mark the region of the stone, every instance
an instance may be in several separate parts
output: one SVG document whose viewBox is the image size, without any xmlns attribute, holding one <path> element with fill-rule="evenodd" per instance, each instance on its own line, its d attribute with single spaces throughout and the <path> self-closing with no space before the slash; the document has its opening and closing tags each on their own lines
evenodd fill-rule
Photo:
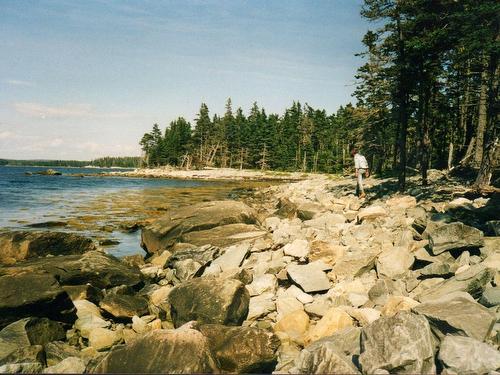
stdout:
<svg viewBox="0 0 500 375">
<path fill-rule="evenodd" d="M 82 285 L 63 285 L 62 288 L 67 292 L 70 297 L 72 301 L 85 299 L 93 303 L 98 304 L 103 298 L 103 294 L 100 289 L 95 287 L 90 284 L 86 284 Z"/>
<path fill-rule="evenodd" d="M 307 293 L 324 291 L 330 289 L 330 282 L 328 278 L 324 272 L 319 268 L 315 266 L 310 264 L 304 265 L 294 265 L 292 264 L 287 267 L 287 272 L 290 279 L 294 282 L 299 285 L 302 290 Z"/>
<path fill-rule="evenodd" d="M 379 254 L 376 265 L 378 274 L 384 276 L 391 278 L 397 278 L 401 276 L 407 272 L 414 263 L 414 256 L 408 250 L 403 247 L 393 247 L 392 249 L 386 250 Z"/>
<path fill-rule="evenodd" d="M 299 356 L 296 358 L 294 366 L 289 373 L 300 374 L 360 374 L 349 355 L 345 355 L 339 347 L 339 341 L 343 344 L 344 340 L 338 340 L 338 338 L 333 336 L 323 338 L 311 344 L 301 351 Z M 357 335 L 359 341 L 359 331 Z"/>
<path fill-rule="evenodd" d="M 500 352 L 491 346 L 475 339 L 469 337 L 455 336 L 451 336 L 447 335 L 442 342 L 439 351 L 438 358 L 447 372 L 458 373 L 484 374 L 496 371 L 500 368 Z"/>
<path fill-rule="evenodd" d="M 276 304 L 273 299 L 274 299 L 274 293 L 264 293 L 255 297 L 251 297 L 249 303 L 249 310 L 247 318 L 248 321 L 253 321 L 257 319 L 261 318 L 276 310 Z"/>
<path fill-rule="evenodd" d="M 336 226 L 340 224 L 344 224 L 346 222 L 346 218 L 343 214 L 331 213 L 327 212 L 316 217 L 310 220 L 304 221 L 304 225 L 315 228 L 323 230 L 331 230 Z"/>
<path fill-rule="evenodd" d="M 100 351 L 110 349 L 114 345 L 121 341 L 121 336 L 115 331 L 105 328 L 94 328 L 90 333 L 88 338 L 90 346 L 94 347 L 96 350 Z"/>
<path fill-rule="evenodd" d="M 364 273 L 370 271 L 375 265 L 375 261 L 378 253 L 366 251 L 361 249 L 353 252 L 346 253 L 346 255 L 337 261 L 333 267 L 332 272 L 337 278 L 356 277 L 360 276 Z"/>
<path fill-rule="evenodd" d="M 329 242 L 315 240 L 311 244 L 311 248 L 309 256 L 309 261 L 314 261 L 320 259 L 329 264 L 333 266 L 336 262 L 344 256 L 348 248 L 348 247 Z"/>
<path fill-rule="evenodd" d="M 213 261 L 213 264 L 219 266 L 222 272 L 240 267 L 242 265 L 243 261 L 250 251 L 250 244 L 246 243 L 235 245 L 229 247 L 225 249 L 224 253 Z"/>
<path fill-rule="evenodd" d="M 197 279 L 193 279 L 180 284 L 172 289 L 169 295 L 169 300 L 171 304 L 171 315 L 176 328 L 192 320 L 196 320 L 202 323 L 213 323 L 229 325 L 240 325 L 247 318 L 250 297 L 245 285 L 239 281 L 232 279 L 225 280 L 212 277 L 205 277 Z"/>
<path fill-rule="evenodd" d="M 279 217 L 273 216 L 265 219 L 264 224 L 265 228 L 272 232 L 277 229 L 280 224 L 281 220 Z"/>
<path fill-rule="evenodd" d="M 53 366 L 59 363 L 65 359 L 71 357 L 80 357 L 80 352 L 74 347 L 65 342 L 61 341 L 54 341 L 48 343 L 44 345 L 44 349 L 45 353 L 47 366 Z"/>
<path fill-rule="evenodd" d="M 432 330 L 437 336 L 443 338 L 446 334 L 463 335 L 472 337 L 483 342 L 488 337 L 496 321 L 496 315 L 483 306 L 477 303 L 461 297 L 458 297 L 451 300 L 429 302 L 421 304 L 412 308 L 413 311 L 427 318 L 431 326 Z"/>
<path fill-rule="evenodd" d="M 297 206 L 297 217 L 304 221 L 313 219 L 316 216 L 324 210 L 323 206 L 320 204 L 313 202 L 307 201 L 303 201 L 305 202 L 300 202 Z"/>
<path fill-rule="evenodd" d="M 310 315 L 314 317 L 321 317 L 325 315 L 334 305 L 328 300 L 325 298 L 321 298 L 323 299 L 315 299 L 312 303 L 304 305 L 304 310 Z"/>
<path fill-rule="evenodd" d="M 176 242 L 185 242 L 195 244 L 195 243 L 184 239 L 185 235 L 190 233 L 210 230 L 214 228 L 231 224 L 252 224 L 256 223 L 256 212 L 242 202 L 234 201 L 214 201 L 210 202 L 205 202 L 176 209 L 169 211 L 168 214 L 142 229 L 141 243 L 142 247 L 150 254 L 169 248 Z M 213 241 L 211 244 L 217 246 Z"/>
<path fill-rule="evenodd" d="M 20 273 L 18 274 L 0 276 L 0 329 L 13 322 L 25 317 L 45 317 L 57 321 L 68 323 L 72 323 L 76 320 L 75 309 L 73 303 L 66 292 L 60 286 L 56 279 L 52 275 L 37 273 Z"/>
<path fill-rule="evenodd" d="M 250 296 L 256 296 L 261 294 L 267 292 L 275 293 L 277 289 L 278 285 L 277 278 L 273 275 L 269 274 L 265 274 L 254 278 L 251 284 L 247 285 L 247 288 L 249 292 Z"/>
<path fill-rule="evenodd" d="M 132 328 L 136 333 L 141 334 L 146 332 L 150 330 L 146 321 L 137 316 L 133 316 L 132 319 Z"/>
<path fill-rule="evenodd" d="M 298 310 L 303 311 L 304 307 L 302 303 L 295 298 L 285 294 L 280 296 L 276 300 L 276 309 L 278 313 L 278 320 L 289 314 L 293 312 Z"/>
<path fill-rule="evenodd" d="M 308 256 L 310 249 L 309 241 L 301 239 L 297 239 L 290 243 L 285 245 L 283 249 L 284 250 L 284 254 L 287 255 L 292 256 L 296 258 L 305 258 Z"/>
<path fill-rule="evenodd" d="M 361 353 L 359 359 L 363 372 L 370 374 L 382 368 L 390 373 L 412 374 L 421 373 L 436 373 L 434 362 L 434 350 L 429 323 L 424 317 L 407 312 L 401 312 L 392 317 L 383 317 L 363 328 L 361 335 Z"/>
<path fill-rule="evenodd" d="M 376 304 L 382 306 L 386 304 L 389 297 L 392 296 L 399 296 L 403 295 L 395 281 L 388 279 L 380 279 L 369 289 L 368 296 L 371 301 Z"/>
<path fill-rule="evenodd" d="M 138 337 L 126 345 L 113 347 L 109 353 L 93 368 L 87 369 L 92 373 L 210 373 L 219 372 L 216 362 L 210 350 L 207 338 L 199 331 L 187 327 L 182 329 L 170 330 L 155 330 Z"/>
<path fill-rule="evenodd" d="M 486 257 L 482 263 L 484 266 L 495 270 L 498 272 L 500 271 L 500 252 L 497 252 L 498 248 L 496 248 L 494 253 L 492 253 Z"/>
<path fill-rule="evenodd" d="M 419 302 L 416 301 L 409 297 L 403 296 L 390 296 L 381 311 L 382 315 L 390 317 L 395 315 L 401 311 L 409 311 L 414 307 L 419 305 Z"/>
<path fill-rule="evenodd" d="M 491 220 L 487 222 L 487 225 L 490 232 L 493 236 L 500 236 L 500 220 Z"/>
<path fill-rule="evenodd" d="M 404 196 L 394 196 L 390 198 L 385 201 L 385 204 L 392 209 L 397 209 L 404 210 L 416 207 L 417 202 L 415 197 L 407 195 L 402 195 Z"/>
<path fill-rule="evenodd" d="M 109 327 L 111 323 L 103 319 L 103 318 L 98 307 L 90 302 L 85 300 L 78 300 L 74 302 L 77 310 L 77 314 L 78 318 L 75 323 L 75 328 L 79 331 L 81 336 L 85 338 L 89 337 L 91 331 L 97 328 L 104 328 Z"/>
<path fill-rule="evenodd" d="M 43 373 L 52 374 L 60 374 L 64 373 L 71 374 L 79 374 L 85 372 L 86 365 L 84 361 L 80 358 L 72 356 L 74 357 L 68 357 L 64 359 L 60 362 L 54 365 L 52 365 L 43 370 Z"/>
<path fill-rule="evenodd" d="M 180 240 L 198 246 L 211 245 L 219 247 L 226 247 L 237 244 L 241 242 L 246 242 L 260 238 L 265 236 L 268 233 L 255 225 L 243 224 L 231 224 L 219 226 L 211 229 L 190 232 L 183 234 Z"/>
<path fill-rule="evenodd" d="M 500 305 L 500 286 L 495 286 L 497 287 L 488 288 L 484 291 L 479 301 L 481 304 L 487 307 L 492 307 Z"/>
<path fill-rule="evenodd" d="M 12 264 L 18 261 L 38 257 L 44 257 L 48 255 L 56 255 L 81 254 L 87 251 L 95 250 L 95 245 L 91 239 L 80 235 L 64 232 L 42 231 L 43 232 L 31 231 L 11 231 L 0 233 L 0 264 Z"/>
<path fill-rule="evenodd" d="M 380 318 L 381 312 L 372 308 L 349 308 L 345 310 L 351 317 L 358 321 L 361 326 L 367 326 L 375 321 Z"/>
<path fill-rule="evenodd" d="M 0 366 L 8 364 L 27 363 L 39 363 L 43 365 L 45 364 L 45 359 L 43 347 L 42 345 L 32 345 L 26 346 L 19 347 L 6 356 L 0 359 Z"/>
<path fill-rule="evenodd" d="M 135 315 L 144 315 L 148 313 L 148 306 L 147 301 L 145 298 L 138 296 L 114 294 L 107 294 L 99 304 L 100 308 L 113 317 L 120 319 L 131 319 Z"/>
<path fill-rule="evenodd" d="M 304 340 L 304 336 L 308 330 L 310 321 L 309 316 L 302 310 L 296 310 L 291 313 L 284 316 L 278 321 L 274 327 L 274 332 L 280 332 L 284 333 L 289 337 L 295 342 L 299 344 L 303 344 Z"/>
<path fill-rule="evenodd" d="M 329 336 L 338 331 L 345 328 L 353 326 L 354 321 L 345 311 L 339 308 L 332 308 L 318 321 L 316 325 L 311 328 L 305 339 L 306 343 L 310 343 L 315 341 L 323 337 Z"/>
<path fill-rule="evenodd" d="M 5 275 L 18 275 L 22 273 L 47 273 L 54 276 L 61 285 L 80 285 L 88 283 L 97 288 L 106 289 L 121 285 L 136 286 L 143 282 L 140 271 L 134 268 L 129 267 L 117 258 L 99 251 L 88 251 L 81 255 L 67 255 L 55 257 L 50 257 L 28 260 L 10 267 L 0 268 L 0 276 Z"/>
<path fill-rule="evenodd" d="M 280 344 L 278 337 L 271 332 L 262 329 L 250 327 L 231 327 L 215 324 L 208 324 L 196 327 L 208 340 L 209 346 L 219 364 L 222 371 L 232 373 L 268 373 L 274 370 L 277 360 L 277 351 Z"/>
<path fill-rule="evenodd" d="M 371 207 L 364 208 L 360 210 L 357 216 L 357 222 L 361 222 L 365 220 L 372 220 L 378 218 L 385 217 L 387 216 L 387 212 L 383 207 L 379 206 L 369 206 Z"/>
<path fill-rule="evenodd" d="M 294 285 L 293 285 L 286 289 L 285 294 L 289 296 L 294 297 L 303 304 L 311 303 L 315 300 L 314 299 L 310 294 L 304 293 L 301 289 Z"/>
<path fill-rule="evenodd" d="M 355 307 L 359 307 L 364 305 L 365 303 L 369 301 L 369 298 L 367 294 L 363 293 L 350 292 L 352 293 L 347 293 L 347 299 L 350 304 Z"/>
<path fill-rule="evenodd" d="M 42 372 L 43 368 L 42 364 L 38 362 L 25 362 L 22 363 L 7 364 L 0 366 L 0 373 L 5 374 L 16 374 L 20 373 L 29 374 L 33 374 Z"/>
<path fill-rule="evenodd" d="M 477 248 L 483 246 L 484 242 L 483 237 L 483 233 L 477 229 L 466 225 L 460 222 L 454 222 L 456 223 L 443 224 L 428 232 L 429 236 L 429 245 L 433 254 L 437 255 L 445 251 L 460 249 Z"/>
<path fill-rule="evenodd" d="M 165 265 L 167 267 L 175 269 L 177 278 L 182 281 L 190 279 L 201 275 L 206 267 L 215 259 L 221 255 L 221 249 L 217 247 L 209 245 L 198 247 L 193 247 L 177 251 L 172 255 L 169 258 Z"/>
<path fill-rule="evenodd" d="M 420 277 L 437 277 L 435 276 L 447 277 L 452 276 L 456 270 L 454 265 L 450 265 L 450 263 L 441 263 L 435 262 L 437 263 L 432 263 L 426 266 L 419 270 Z"/>
<path fill-rule="evenodd" d="M 419 301 L 424 302 L 439 299 L 442 297 L 458 291 L 469 293 L 473 298 L 480 298 L 486 286 L 494 277 L 494 270 L 486 267 L 482 264 L 478 264 L 471 267 L 467 270 L 435 286 L 432 290 L 426 291 L 421 295 L 417 296 Z"/>
<path fill-rule="evenodd" d="M 170 251 L 166 250 L 165 251 L 156 253 L 149 260 L 148 258 L 150 264 L 157 266 L 164 268 L 165 268 L 172 254 Z"/>
</svg>

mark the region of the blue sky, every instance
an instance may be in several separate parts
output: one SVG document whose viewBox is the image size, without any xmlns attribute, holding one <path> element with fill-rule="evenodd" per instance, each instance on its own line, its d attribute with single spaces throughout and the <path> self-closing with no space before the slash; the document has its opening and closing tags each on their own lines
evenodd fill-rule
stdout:
<svg viewBox="0 0 500 375">
<path fill-rule="evenodd" d="M 68 0 L 0 0 L 0 158 L 20 158 L 89 159 L 106 155 L 139 155 L 138 139 L 156 122 L 163 127 L 180 115 L 193 122 L 201 102 L 206 102 L 212 113 L 222 113 L 226 99 L 231 96 L 235 108 L 240 106 L 247 112 L 255 100 L 270 113 L 281 113 L 296 99 L 332 113 L 341 105 L 351 101 L 355 71 L 362 61 L 353 55 L 362 50 L 361 38 L 370 25 L 358 15 L 362 0 L 219 0 L 140 1 Z"/>
</svg>

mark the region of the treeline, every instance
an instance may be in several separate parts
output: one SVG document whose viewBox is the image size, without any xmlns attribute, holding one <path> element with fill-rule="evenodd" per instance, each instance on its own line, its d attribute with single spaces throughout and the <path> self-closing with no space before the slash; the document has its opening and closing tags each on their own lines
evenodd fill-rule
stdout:
<svg viewBox="0 0 500 375">
<path fill-rule="evenodd" d="M 282 114 L 269 114 L 255 103 L 247 116 L 239 108 L 234 112 L 229 98 L 224 115 L 211 114 L 203 103 L 193 126 L 182 118 L 175 120 L 162 132 L 157 124 L 141 140 L 146 165 L 155 166 L 168 164 L 187 168 L 209 166 L 333 172 L 338 172 L 351 165 L 349 149 L 354 146 L 359 147 L 376 173 L 391 171 L 398 173 L 400 189 L 405 189 L 407 169 L 418 169 L 426 185 L 428 168 L 471 168 L 477 171 L 476 186 L 487 186 L 498 163 L 500 149 L 498 145 L 499 113 L 498 87 L 499 81 L 499 25 L 500 3 L 496 0 L 366 0 L 360 14 L 380 27 L 366 33 L 363 39 L 365 64 L 358 69 L 355 96 L 358 104 L 342 106 L 334 115 L 296 102 Z"/>
<path fill-rule="evenodd" d="M 87 166 L 108 168 L 112 167 L 133 168 L 141 167 L 141 157 L 103 157 L 90 161 L 68 160 L 22 160 L 0 159 L 0 165 L 19 166 L 28 166 L 51 167 L 83 167 Z"/>
<path fill-rule="evenodd" d="M 329 115 L 324 111 L 296 102 L 281 115 L 269 114 L 255 103 L 247 116 L 240 107 L 233 111 L 230 98 L 228 99 L 224 116 L 210 115 L 207 105 L 203 103 L 197 116 L 194 127 L 182 117 L 174 121 L 162 132 L 156 123 L 151 132 L 144 135 L 140 143 L 145 154 L 145 163 L 149 166 L 170 165 L 188 168 L 198 168 L 207 166 L 311 171 L 332 173 L 341 171 L 351 163 L 349 156 L 349 148 L 356 139 L 356 133 L 349 129 L 357 127 L 356 109 L 350 104 L 339 109 L 336 114 Z"/>
</svg>

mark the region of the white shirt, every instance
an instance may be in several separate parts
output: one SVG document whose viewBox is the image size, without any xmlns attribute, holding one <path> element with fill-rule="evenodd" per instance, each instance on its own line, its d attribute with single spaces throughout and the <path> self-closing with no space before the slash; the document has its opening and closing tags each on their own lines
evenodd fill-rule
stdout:
<svg viewBox="0 0 500 375">
<path fill-rule="evenodd" d="M 362 155 L 358 153 L 357 152 L 354 156 L 354 159 L 355 169 L 367 169 L 369 168 L 368 165 L 366 158 Z"/>
</svg>

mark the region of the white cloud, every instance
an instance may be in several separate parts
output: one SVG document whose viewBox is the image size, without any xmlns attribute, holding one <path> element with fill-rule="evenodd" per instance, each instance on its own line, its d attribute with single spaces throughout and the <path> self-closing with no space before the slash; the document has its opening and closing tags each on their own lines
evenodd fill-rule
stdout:
<svg viewBox="0 0 500 375">
<path fill-rule="evenodd" d="M 9 80 L 5 80 L 5 84 L 6 83 L 13 86 L 17 86 L 32 87 L 34 86 L 34 83 L 32 82 L 22 80 L 10 79 Z"/>
<path fill-rule="evenodd" d="M 13 132 L 7 131 L 0 131 L 0 140 L 6 140 L 11 139 L 15 137 L 15 134 Z"/>
<path fill-rule="evenodd" d="M 97 111 L 89 104 L 82 103 L 80 104 L 70 103 L 58 106 L 50 106 L 39 103 L 31 102 L 19 102 L 14 103 L 14 107 L 17 112 L 26 116 L 43 119 L 84 118 L 107 119 L 118 119 L 131 117 L 131 113 L 121 112 L 112 112 L 106 113 Z"/>
</svg>

